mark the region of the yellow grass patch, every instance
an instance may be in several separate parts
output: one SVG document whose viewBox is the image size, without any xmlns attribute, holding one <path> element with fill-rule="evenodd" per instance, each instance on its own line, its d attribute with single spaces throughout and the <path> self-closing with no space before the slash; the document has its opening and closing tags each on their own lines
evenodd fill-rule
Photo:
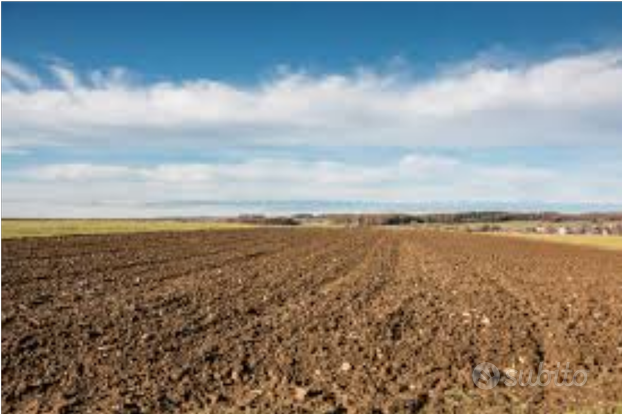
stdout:
<svg viewBox="0 0 622 414">
<path fill-rule="evenodd" d="M 192 221 L 176 220 L 124 220 L 105 219 L 101 220 L 91 219 L 44 220 L 14 219 L 2 219 L 2 239 L 29 237 L 39 237 L 72 235 L 145 232 L 166 231 L 213 230 L 253 227 L 251 225 L 239 223 L 228 223 L 196 220 Z"/>
<path fill-rule="evenodd" d="M 529 234 L 519 233 L 506 232 L 502 233 L 494 233 L 500 235 L 518 237 L 527 239 L 561 243 L 578 245 L 617 250 L 622 250 L 622 236 L 609 236 L 587 235 L 560 235 L 538 234 Z"/>
</svg>

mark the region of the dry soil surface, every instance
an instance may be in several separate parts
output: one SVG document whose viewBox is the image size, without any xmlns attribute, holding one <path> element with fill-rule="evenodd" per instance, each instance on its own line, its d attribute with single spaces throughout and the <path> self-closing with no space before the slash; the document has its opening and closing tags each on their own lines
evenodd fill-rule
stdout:
<svg viewBox="0 0 622 414">
<path fill-rule="evenodd" d="M 622 400 L 622 253 L 505 238 L 451 233 L 371 229 L 254 229 L 232 231 L 142 234 L 10 240 L 2 242 L 2 412 L 203 413 L 237 412 L 328 413 L 452 412 L 565 411 L 577 406 L 609 407 Z M 584 387 L 509 387 L 502 382 L 492 390 L 477 389 L 471 377 L 473 367 L 483 361 L 526 372 L 568 363 L 571 370 L 590 370 Z"/>
</svg>

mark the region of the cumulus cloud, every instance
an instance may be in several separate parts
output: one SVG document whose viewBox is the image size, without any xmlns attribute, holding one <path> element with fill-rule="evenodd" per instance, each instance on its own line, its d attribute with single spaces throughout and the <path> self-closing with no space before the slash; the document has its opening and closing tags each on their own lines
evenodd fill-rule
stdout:
<svg viewBox="0 0 622 414">
<path fill-rule="evenodd" d="M 533 146 L 622 145 L 622 50 L 613 49 L 520 64 L 493 64 L 481 62 L 442 72 L 431 78 L 421 79 L 363 71 L 350 74 L 309 75 L 303 72 L 281 72 L 273 78 L 251 87 L 212 79 L 148 83 L 132 82 L 126 70 L 119 68 L 81 73 L 64 64 L 54 63 L 49 69 L 58 82 L 42 85 L 34 73 L 3 59 L 3 83 L 10 82 L 13 87 L 3 94 L 3 146 L 14 148 L 53 145 L 91 147 L 101 145 L 158 145 L 174 147 L 182 143 L 188 148 L 253 145 L 290 146 L 300 144 L 322 146 L 397 146 L 414 148 L 424 146 Z"/>
</svg>

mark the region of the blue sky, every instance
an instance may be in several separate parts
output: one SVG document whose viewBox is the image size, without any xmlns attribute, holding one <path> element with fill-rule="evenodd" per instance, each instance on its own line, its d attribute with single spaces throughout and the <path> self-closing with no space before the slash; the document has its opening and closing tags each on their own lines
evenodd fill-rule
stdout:
<svg viewBox="0 0 622 414">
<path fill-rule="evenodd" d="M 614 3 L 407 4 L 403 3 L 231 4 L 151 3 L 2 3 L 2 154 L 3 216 L 143 216 L 233 213 L 253 209 L 270 212 L 270 203 L 313 201 L 314 210 L 343 201 L 378 204 L 380 209 L 395 203 L 466 206 L 508 203 L 512 206 L 615 208 L 622 206 L 622 5 Z"/>
<path fill-rule="evenodd" d="M 406 59 L 426 73 L 441 64 L 472 59 L 476 55 L 498 48 L 522 57 L 536 57 L 601 46 L 620 40 L 622 23 L 622 6 L 614 3 L 592 4 L 520 4 L 516 3 L 480 4 L 427 3 L 415 4 L 342 3 L 328 4 L 246 3 L 186 4 L 180 3 L 128 4 L 108 3 L 90 4 L 56 3 L 8 4 L 3 5 L 3 54 L 19 61 L 36 64 L 42 59 L 53 57 L 64 58 L 81 69 L 97 69 L 120 65 L 125 66 L 150 79 L 184 79 L 205 77 L 246 82 L 254 82 L 271 73 L 276 66 L 284 64 L 320 72 L 344 72 L 358 66 L 388 66 L 397 56 Z"/>
</svg>

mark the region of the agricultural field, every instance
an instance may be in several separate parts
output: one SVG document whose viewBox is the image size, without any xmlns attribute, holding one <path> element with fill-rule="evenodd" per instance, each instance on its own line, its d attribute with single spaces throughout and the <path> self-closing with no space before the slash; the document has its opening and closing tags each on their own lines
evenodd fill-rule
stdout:
<svg viewBox="0 0 622 414">
<path fill-rule="evenodd" d="M 407 229 L 398 231 L 375 228 L 257 228 L 208 232 L 175 232 L 11 239 L 2 241 L 2 413 L 34 412 L 176 413 L 284 413 L 515 412 L 604 412 L 622 403 L 622 252 L 497 236 Z M 504 369 L 528 370 L 568 363 L 571 369 L 590 371 L 584 387 L 499 386 L 488 390 L 475 387 L 472 377 L 473 366 L 486 361 Z"/>
<path fill-rule="evenodd" d="M 251 226 L 243 223 L 231 223 L 203 220 L 179 220 L 145 219 L 139 220 L 125 219 L 8 219 L 2 219 L 2 238 L 42 237 L 74 235 L 121 233 L 164 231 L 215 230 L 238 228 Z"/>
<path fill-rule="evenodd" d="M 567 244 L 603 249 L 618 250 L 622 251 L 622 236 L 608 236 L 586 235 L 558 235 L 538 234 L 516 233 L 503 233 L 500 235 L 507 237 L 517 237 L 529 240 Z M 493 236 L 497 236 L 497 234 L 493 234 Z"/>
</svg>

